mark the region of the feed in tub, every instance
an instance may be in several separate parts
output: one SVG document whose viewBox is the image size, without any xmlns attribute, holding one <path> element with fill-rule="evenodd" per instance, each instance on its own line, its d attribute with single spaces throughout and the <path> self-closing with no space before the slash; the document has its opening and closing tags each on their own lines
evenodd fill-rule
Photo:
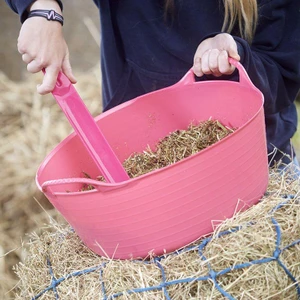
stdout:
<svg viewBox="0 0 300 300">
<path fill-rule="evenodd" d="M 234 132 L 235 130 L 222 124 L 217 120 L 210 120 L 203 121 L 196 124 L 191 123 L 186 130 L 177 130 L 160 140 L 156 146 L 156 150 L 151 150 L 149 146 L 141 153 L 134 153 L 123 162 L 123 165 L 130 178 L 134 178 L 150 172 L 154 170 L 162 168 L 175 163 L 183 159 L 195 154 L 219 141 Z M 89 185 L 84 185 L 80 191 L 85 191 L 93 189 L 93 186 Z M 100 175 L 97 179 L 101 181 L 105 181 L 103 177 Z M 90 177 L 85 171 L 83 173 L 85 177 L 90 178 Z"/>
</svg>

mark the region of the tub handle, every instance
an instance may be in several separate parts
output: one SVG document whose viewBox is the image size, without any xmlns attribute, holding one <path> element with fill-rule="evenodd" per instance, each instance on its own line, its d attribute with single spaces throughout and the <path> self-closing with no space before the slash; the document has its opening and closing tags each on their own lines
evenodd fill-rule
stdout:
<svg viewBox="0 0 300 300">
<path fill-rule="evenodd" d="M 239 75 L 239 83 L 243 86 L 247 86 L 253 89 L 257 89 L 249 77 L 245 69 L 240 62 L 232 58 L 229 58 L 229 63 L 233 65 L 238 69 Z M 193 71 L 192 68 L 183 76 L 183 77 L 178 83 L 173 86 L 182 86 L 190 84 L 195 83 L 195 76 Z"/>
<path fill-rule="evenodd" d="M 229 63 L 233 65 L 238 69 L 239 75 L 239 83 L 243 86 L 247 86 L 251 88 L 253 88 L 257 90 L 256 86 L 253 84 L 248 74 L 242 64 L 236 60 L 230 57 L 229 59 Z"/>
<path fill-rule="evenodd" d="M 46 194 L 48 196 L 54 196 L 57 194 L 56 193 L 52 191 L 51 187 L 58 186 L 56 185 L 73 184 L 91 185 L 98 191 L 99 191 L 103 192 L 120 188 L 127 184 L 126 182 L 119 183 L 116 185 L 103 182 L 87 178 L 66 178 L 62 179 L 57 179 L 45 181 L 41 186 L 42 192 Z"/>
</svg>

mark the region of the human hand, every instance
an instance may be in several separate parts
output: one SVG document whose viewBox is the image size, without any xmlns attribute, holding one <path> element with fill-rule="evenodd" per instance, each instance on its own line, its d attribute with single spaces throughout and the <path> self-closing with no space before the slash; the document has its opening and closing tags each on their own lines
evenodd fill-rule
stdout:
<svg viewBox="0 0 300 300">
<path fill-rule="evenodd" d="M 36 73 L 44 69 L 46 72 L 43 78 L 43 82 L 37 86 L 38 93 L 45 94 L 52 92 L 55 86 L 58 74 L 60 70 L 67 76 L 72 83 L 76 83 L 76 79 L 73 75 L 69 59 L 69 51 L 62 32 L 62 26 L 59 22 L 53 21 L 49 21 L 42 17 L 33 17 L 26 20 L 22 25 L 18 39 L 18 50 L 21 55 L 22 53 L 22 59 L 27 65 L 27 70 L 31 73 Z M 30 9 L 52 9 L 61 15 L 61 11 L 59 6 L 55 0 L 39 0 L 34 2 Z"/>
<path fill-rule="evenodd" d="M 210 38 L 206 39 L 200 43 L 198 47 L 194 56 L 193 72 L 194 72 L 196 76 L 200 77 L 206 74 L 211 74 L 218 77 L 224 74 L 229 75 L 233 73 L 235 67 L 228 62 L 228 57 L 231 57 L 239 61 L 240 59 L 237 48 L 237 44 L 231 35 L 226 33 L 222 33 Z"/>
</svg>

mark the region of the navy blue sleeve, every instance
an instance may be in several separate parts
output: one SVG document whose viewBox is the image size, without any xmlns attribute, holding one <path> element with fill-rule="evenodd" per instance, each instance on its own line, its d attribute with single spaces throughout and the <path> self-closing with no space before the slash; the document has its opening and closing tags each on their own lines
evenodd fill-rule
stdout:
<svg viewBox="0 0 300 300">
<path fill-rule="evenodd" d="M 17 13 L 20 17 L 20 21 L 23 23 L 26 19 L 28 14 L 27 9 L 28 6 L 36 0 L 5 0 L 8 5 L 10 6 L 13 11 Z M 56 0 L 62 9 L 63 8 L 61 0 Z"/>
<path fill-rule="evenodd" d="M 247 71 L 252 81 L 263 93 L 265 97 L 265 104 L 264 106 L 266 114 L 273 114 L 281 111 L 292 104 L 296 97 L 300 87 L 300 0 L 274 0 L 272 1 L 264 1 L 264 4 L 259 9 L 259 21 L 256 33 L 252 44 L 250 45 L 244 40 L 238 37 L 234 37 L 238 45 L 238 50 L 241 57 L 241 62 Z"/>
</svg>

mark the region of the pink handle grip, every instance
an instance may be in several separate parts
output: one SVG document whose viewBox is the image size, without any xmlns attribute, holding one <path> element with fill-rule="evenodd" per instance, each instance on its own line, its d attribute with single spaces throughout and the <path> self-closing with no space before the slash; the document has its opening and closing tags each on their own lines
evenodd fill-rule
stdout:
<svg viewBox="0 0 300 300">
<path fill-rule="evenodd" d="M 42 191 L 46 193 L 47 192 L 49 192 L 49 187 L 53 186 L 69 184 L 80 184 L 85 185 L 83 184 L 91 185 L 96 189 L 97 189 L 100 182 L 97 182 L 96 180 L 85 178 L 63 178 L 65 179 L 60 179 L 45 181 L 42 185 Z"/>
<path fill-rule="evenodd" d="M 128 182 L 124 182 L 120 183 L 116 186 L 95 180 L 87 178 L 66 178 L 62 179 L 58 179 L 46 181 L 41 185 L 42 191 L 46 194 L 51 196 L 56 196 L 57 193 L 53 192 L 50 187 L 59 186 L 57 185 L 73 184 L 91 185 L 98 191 L 99 191 L 103 192 L 112 190 L 117 189 L 124 186 L 124 185 L 128 184 Z"/>
<path fill-rule="evenodd" d="M 128 180 L 129 176 L 126 172 L 102 133 L 98 127 L 94 119 L 83 102 L 75 89 L 69 80 L 61 71 L 58 76 L 56 85 L 52 93 L 57 102 L 65 114 L 73 128 L 80 138 L 99 170 L 106 180 L 108 182 L 120 182 Z"/>
<path fill-rule="evenodd" d="M 244 86 L 248 86 L 252 88 L 256 88 L 250 79 L 245 69 L 244 68 L 241 63 L 240 63 L 236 60 L 232 58 L 229 58 L 229 63 L 233 65 L 238 69 L 239 73 L 239 83 Z M 195 77 L 194 73 L 191 68 L 177 84 L 174 85 L 177 86 L 181 86 L 189 84 L 195 83 Z"/>
</svg>

